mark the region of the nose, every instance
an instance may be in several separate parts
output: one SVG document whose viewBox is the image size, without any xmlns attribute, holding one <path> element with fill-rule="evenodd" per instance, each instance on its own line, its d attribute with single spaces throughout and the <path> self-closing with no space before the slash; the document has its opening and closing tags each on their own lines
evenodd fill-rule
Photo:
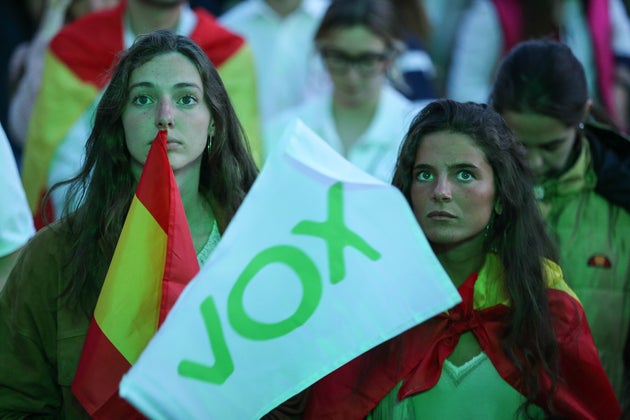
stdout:
<svg viewBox="0 0 630 420">
<path fill-rule="evenodd" d="M 527 153 L 528 160 L 530 167 L 535 173 L 539 173 L 541 172 L 544 165 L 544 161 L 540 153 L 537 152 L 532 150 L 528 150 Z"/>
<path fill-rule="evenodd" d="M 170 100 L 166 99 L 162 99 L 159 103 L 156 112 L 156 119 L 155 123 L 159 129 L 163 129 L 172 128 L 174 124 L 174 114 L 173 105 Z"/>
<path fill-rule="evenodd" d="M 452 193 L 450 183 L 445 177 L 441 177 L 436 180 L 435 186 L 433 190 L 432 199 L 439 202 L 450 201 L 452 198 Z"/>
</svg>

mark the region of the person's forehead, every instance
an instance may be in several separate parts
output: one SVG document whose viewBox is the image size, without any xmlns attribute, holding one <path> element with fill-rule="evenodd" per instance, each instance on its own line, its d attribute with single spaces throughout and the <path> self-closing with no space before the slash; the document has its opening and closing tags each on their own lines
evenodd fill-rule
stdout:
<svg viewBox="0 0 630 420">
<path fill-rule="evenodd" d="M 172 80 L 174 82 L 187 82 L 201 84 L 201 77 L 197 68 L 186 56 L 178 52 L 168 52 L 168 53 L 157 55 L 132 71 L 130 77 L 130 85 L 143 79 L 152 79 L 156 78 Z"/>
<path fill-rule="evenodd" d="M 479 166 L 489 166 L 485 153 L 472 137 L 466 134 L 448 131 L 439 131 L 425 135 L 422 139 L 416 151 L 416 161 L 428 163 L 432 161 L 437 161 L 448 166 L 464 163 L 470 163 Z"/>
<path fill-rule="evenodd" d="M 370 52 L 382 53 L 386 46 L 385 40 L 364 26 L 360 25 L 346 27 L 340 27 L 329 31 L 327 35 L 321 39 L 321 43 L 326 47 L 333 48 L 351 54 L 372 53 Z"/>
<path fill-rule="evenodd" d="M 532 146 L 545 144 L 551 142 L 565 139 L 570 128 L 566 126 L 560 121 L 551 117 L 539 114 L 529 113 L 521 113 L 510 111 L 503 113 L 503 118 L 518 140 L 526 145 Z"/>
</svg>

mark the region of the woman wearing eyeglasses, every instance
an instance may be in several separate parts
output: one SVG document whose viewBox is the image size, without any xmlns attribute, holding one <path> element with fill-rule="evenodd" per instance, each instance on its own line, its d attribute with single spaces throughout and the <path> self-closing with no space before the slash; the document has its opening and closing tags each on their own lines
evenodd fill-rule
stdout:
<svg viewBox="0 0 630 420">
<path fill-rule="evenodd" d="M 416 105 L 407 99 L 392 86 L 392 65 L 400 49 L 401 42 L 394 36 L 394 14 L 389 0 L 335 0 L 330 5 L 320 24 L 315 36 L 315 41 L 333 85 L 332 92 L 328 92 L 274 118 L 265 128 L 265 149 L 267 154 L 271 152 L 278 142 L 286 125 L 295 118 L 299 118 L 337 151 L 358 167 L 384 181 L 390 182 L 399 145 L 411 120 L 421 105 Z"/>
</svg>

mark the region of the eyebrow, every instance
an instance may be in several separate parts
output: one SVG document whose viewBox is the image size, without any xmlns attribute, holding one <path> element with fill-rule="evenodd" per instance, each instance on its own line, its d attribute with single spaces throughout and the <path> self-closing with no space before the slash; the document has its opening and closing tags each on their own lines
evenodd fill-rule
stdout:
<svg viewBox="0 0 630 420">
<path fill-rule="evenodd" d="M 480 168 L 476 165 L 471 163 L 455 163 L 457 164 L 449 165 L 448 168 L 451 169 L 478 169 Z M 422 163 L 415 165 L 413 168 L 414 170 L 419 169 L 433 168 L 433 166 L 429 164 L 423 163 Z"/>
<path fill-rule="evenodd" d="M 173 87 L 177 89 L 194 88 L 201 91 L 204 90 L 200 86 L 195 83 L 187 82 L 181 82 L 174 85 Z M 150 82 L 140 82 L 129 85 L 129 89 L 130 91 L 134 89 L 141 88 L 154 88 L 156 85 Z"/>
</svg>

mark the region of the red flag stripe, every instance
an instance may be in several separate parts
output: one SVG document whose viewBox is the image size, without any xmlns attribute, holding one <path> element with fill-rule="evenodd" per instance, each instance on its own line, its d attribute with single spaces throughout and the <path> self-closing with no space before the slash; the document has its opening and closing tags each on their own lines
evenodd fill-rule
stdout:
<svg viewBox="0 0 630 420">
<path fill-rule="evenodd" d="M 163 170 L 143 171 L 137 188 L 136 195 L 145 207 L 162 228 L 165 233 L 169 233 L 169 222 L 171 206 L 171 200 L 173 193 L 178 193 L 177 189 L 173 192 L 173 186 L 171 182 L 174 180 L 168 159 L 166 148 L 167 131 L 160 131 L 157 136 L 152 147 L 161 149 L 159 153 L 154 153 L 152 157 L 154 166 Z"/>
</svg>

